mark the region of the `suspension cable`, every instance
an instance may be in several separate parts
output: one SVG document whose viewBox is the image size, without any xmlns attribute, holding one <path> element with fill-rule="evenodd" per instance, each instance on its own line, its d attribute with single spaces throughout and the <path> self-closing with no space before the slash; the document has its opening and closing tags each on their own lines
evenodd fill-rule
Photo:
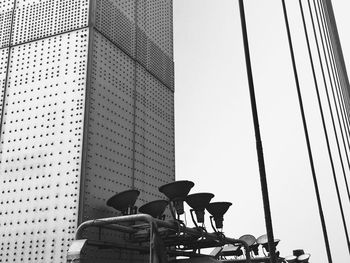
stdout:
<svg viewBox="0 0 350 263">
<path fill-rule="evenodd" d="M 342 203 L 336 174 L 335 170 L 334 163 L 331 151 L 329 139 L 324 116 L 321 100 L 317 81 L 314 64 L 310 46 L 310 44 L 307 27 L 306 28 L 305 16 L 302 3 L 301 0 L 299 0 L 299 4 L 300 10 L 302 17 L 303 26 L 305 35 L 310 62 L 312 70 L 313 78 L 315 86 L 315 88 L 317 96 L 318 104 L 321 116 L 322 124 L 326 141 L 327 149 L 332 171 L 333 178 L 336 190 L 339 206 L 341 213 L 344 230 L 346 237 L 349 252 L 350 254 L 350 244 L 349 239 L 346 222 L 345 220 L 343 207 Z M 345 178 L 345 173 L 344 176 Z"/>
<path fill-rule="evenodd" d="M 322 45 L 323 53 L 324 56 L 330 83 L 333 100 L 337 114 L 339 127 L 341 132 L 344 147 L 344 151 L 346 152 L 349 157 L 348 152 L 350 149 L 349 135 L 345 127 L 345 124 L 343 112 L 338 102 L 337 104 L 336 87 L 334 87 L 338 84 L 336 83 L 334 74 L 331 74 L 331 69 L 330 71 L 331 63 L 330 59 L 327 55 L 329 48 L 325 34 L 323 21 L 320 13 L 320 15 L 319 16 L 320 9 L 317 7 L 316 2 L 318 0 L 313 0 L 313 4 L 315 11 L 317 22 L 319 32 Z M 349 162 L 349 158 L 347 157 L 348 162 Z M 323 39 L 322 35 L 323 37 L 324 35 L 324 41 Z M 333 87 L 333 83 L 334 81 L 334 85 Z M 339 106 L 339 111 L 338 109 Z M 343 132 L 344 129 L 344 134 Z M 345 132 L 345 137 L 344 135 Z M 350 165 L 349 168 L 350 170 Z"/>
<path fill-rule="evenodd" d="M 285 0 L 282 0 L 282 3 L 287 34 L 293 69 L 296 86 L 301 114 L 304 130 L 308 153 L 310 164 L 314 185 L 315 191 L 318 207 L 323 233 L 326 250 L 329 263 L 332 263 L 332 258 L 329 243 L 327 231 L 323 211 L 321 201 L 316 174 L 314 166 L 314 163 L 311 148 L 307 125 L 304 110 L 303 102 L 301 94 L 298 75 L 296 65 L 293 46 L 292 42 L 291 37 L 287 12 L 285 2 Z"/>
<path fill-rule="evenodd" d="M 346 88 L 349 84 L 346 73 L 346 67 L 344 61 L 337 29 L 335 20 L 331 1 L 321 1 L 321 3 L 323 7 L 323 12 L 325 17 L 327 17 L 329 33 L 329 35 L 331 38 L 333 45 L 332 45 L 334 57 L 337 63 L 336 62 L 336 66 L 342 83 L 345 87 L 342 87 L 344 95 L 344 98 L 347 103 L 346 105 L 347 107 L 348 118 L 349 116 L 349 90 Z"/>
<path fill-rule="evenodd" d="M 337 148 L 342 170 L 349 200 L 350 203 L 350 195 L 348 183 L 346 176 L 343 159 L 341 151 L 340 146 L 338 135 L 335 124 L 334 116 L 333 111 L 331 105 L 330 98 L 328 90 L 326 78 L 321 56 L 319 41 L 318 42 L 317 35 L 315 26 L 315 22 L 313 16 L 311 7 L 310 0 L 307 1 L 308 5 L 308 8 L 312 24 L 313 33 L 316 45 L 318 57 L 322 75 L 324 85 L 327 99 L 328 106 L 330 113 L 332 123 L 333 131 L 335 136 Z M 347 153 L 347 151 L 345 151 L 347 163 L 350 171 L 350 164 L 349 159 Z"/>
<path fill-rule="evenodd" d="M 336 67 L 335 59 L 330 35 L 330 31 L 328 28 L 328 23 L 326 17 L 326 15 L 320 0 L 318 0 L 318 7 L 322 24 L 322 26 L 323 32 L 326 40 L 327 51 L 330 62 L 332 74 L 335 82 L 335 88 L 342 115 L 343 123 L 346 136 L 349 149 L 350 149 L 349 136 L 350 131 L 349 124 L 348 113 L 342 92 L 341 93 L 342 85 L 340 84 L 340 80 Z"/>
</svg>

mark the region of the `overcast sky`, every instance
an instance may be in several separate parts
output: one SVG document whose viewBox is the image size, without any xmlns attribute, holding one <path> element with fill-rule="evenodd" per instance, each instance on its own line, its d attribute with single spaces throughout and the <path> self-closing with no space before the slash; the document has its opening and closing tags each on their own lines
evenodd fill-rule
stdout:
<svg viewBox="0 0 350 263">
<path fill-rule="evenodd" d="M 176 89 L 175 93 L 176 143 L 176 179 L 188 179 L 197 183 L 192 192 L 208 191 L 215 194 L 214 201 L 231 201 L 233 205 L 225 218 L 225 231 L 227 235 L 237 238 L 244 234 L 252 234 L 258 236 L 265 233 L 265 226 L 253 127 L 241 34 L 238 0 L 174 0 L 174 32 Z M 326 255 L 301 120 L 280 0 L 246 0 L 245 2 L 254 78 L 269 188 L 275 238 L 282 240 L 278 248 L 284 256 L 292 254 L 292 249 L 301 248 L 312 254 L 312 262 L 326 262 Z M 318 179 L 320 187 L 333 258 L 336 263 L 350 263 L 350 257 L 348 252 L 333 181 L 317 103 L 297 1 L 287 1 L 298 67 Z M 350 54 L 349 17 L 350 2 L 343 0 L 333 0 L 334 8 L 348 70 Z M 346 214 L 348 227 L 350 228 L 350 205 L 346 195 L 339 162 L 336 153 L 334 136 L 331 132 L 330 137 L 336 163 L 337 173 Z M 321 95 L 324 101 L 325 96 L 324 87 L 320 84 Z M 326 119 L 330 125 L 329 111 L 325 111 Z M 316 73 L 320 73 L 319 66 Z"/>
</svg>

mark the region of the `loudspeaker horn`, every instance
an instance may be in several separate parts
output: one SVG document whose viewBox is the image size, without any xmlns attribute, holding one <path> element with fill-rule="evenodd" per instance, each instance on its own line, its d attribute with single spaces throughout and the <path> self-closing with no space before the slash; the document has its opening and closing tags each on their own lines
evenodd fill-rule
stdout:
<svg viewBox="0 0 350 263">
<path fill-rule="evenodd" d="M 228 210 L 232 203 L 228 202 L 213 202 L 209 204 L 208 205 L 206 208 L 210 214 L 214 217 L 215 224 L 217 229 L 223 228 L 223 217 L 224 215 Z M 254 239 L 255 241 L 255 236 Z"/>
<path fill-rule="evenodd" d="M 109 199 L 107 201 L 107 205 L 119 211 L 124 215 L 134 213 L 136 209 L 135 209 L 134 205 L 140 193 L 141 192 L 135 189 L 131 189 L 133 190 L 127 190 L 114 195 Z"/>
<path fill-rule="evenodd" d="M 247 246 L 251 246 L 256 243 L 256 239 L 253 235 L 247 234 L 242 236 L 238 239 L 244 241 L 249 245 Z"/>
<path fill-rule="evenodd" d="M 266 234 L 263 235 L 257 238 L 257 243 L 262 245 L 265 249 L 268 253 L 269 251 L 268 242 L 268 238 Z M 279 239 L 274 239 L 274 247 L 276 247 L 280 241 Z"/>
<path fill-rule="evenodd" d="M 167 205 L 168 205 L 168 201 L 164 200 L 157 200 L 150 202 L 143 205 L 139 208 L 139 212 L 144 213 L 150 215 L 155 218 L 161 218 L 165 210 Z"/>
<path fill-rule="evenodd" d="M 262 244 L 263 248 L 265 248 L 266 251 L 269 252 L 269 247 L 268 243 L 264 243 L 266 244 Z M 280 241 L 279 239 L 274 239 L 274 242 L 273 242 L 275 249 Z"/>
<path fill-rule="evenodd" d="M 259 244 L 256 243 L 256 239 L 253 235 L 247 234 L 242 236 L 238 239 L 245 241 L 248 245 L 249 247 L 249 251 L 253 251 L 255 255 L 258 255 L 259 253 Z"/>
<path fill-rule="evenodd" d="M 204 223 L 204 211 L 214 196 L 214 194 L 208 193 L 195 193 L 197 194 L 192 194 L 187 196 L 186 201 L 189 206 L 195 211 L 198 223 Z"/>
<path fill-rule="evenodd" d="M 163 186 L 159 187 L 159 191 L 165 195 L 169 200 L 173 202 L 175 208 L 178 215 L 184 214 L 184 210 L 183 203 L 194 184 L 193 182 L 185 180 L 181 180 L 183 181 L 177 181 L 163 185 Z"/>
</svg>

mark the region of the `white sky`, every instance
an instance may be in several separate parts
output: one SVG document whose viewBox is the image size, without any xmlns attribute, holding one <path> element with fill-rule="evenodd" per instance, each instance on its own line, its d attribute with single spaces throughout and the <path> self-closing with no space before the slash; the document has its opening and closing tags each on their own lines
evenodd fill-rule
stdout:
<svg viewBox="0 0 350 263">
<path fill-rule="evenodd" d="M 265 227 L 254 135 L 241 34 L 238 0 L 174 0 L 174 29 L 176 90 L 175 94 L 176 142 L 176 179 L 188 179 L 194 181 L 196 185 L 192 192 L 208 191 L 216 194 L 214 201 L 232 201 L 233 205 L 225 218 L 225 231 L 228 236 L 237 237 L 247 233 L 259 236 L 265 232 Z M 280 0 L 246 0 L 245 4 L 254 78 L 269 187 L 275 238 L 282 239 L 278 248 L 284 256 L 291 255 L 293 249 L 302 248 L 312 254 L 312 262 L 326 262 L 326 255 L 301 120 Z M 304 100 L 316 167 L 332 252 L 333 261 L 337 263 L 349 263 L 350 258 L 347 248 L 328 157 L 306 48 L 297 1 L 287 1 L 300 78 L 300 82 Z M 333 0 L 338 27 L 348 70 L 350 54 L 349 18 L 350 2 L 343 0 Z M 333 149 L 348 227 L 350 229 L 350 205 L 347 199 L 339 163 L 335 147 Z M 325 98 L 324 86 L 320 84 L 321 96 Z M 330 129 L 331 144 L 335 145 L 334 136 Z M 325 111 L 327 123 L 330 124 L 329 112 Z M 317 73 L 321 74 L 318 66 Z"/>
</svg>

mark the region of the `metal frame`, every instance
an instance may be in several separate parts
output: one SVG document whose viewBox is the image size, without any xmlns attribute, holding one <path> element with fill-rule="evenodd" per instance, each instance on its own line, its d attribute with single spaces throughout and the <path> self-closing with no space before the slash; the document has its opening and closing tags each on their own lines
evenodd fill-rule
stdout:
<svg viewBox="0 0 350 263">
<path fill-rule="evenodd" d="M 77 229 L 74 240 L 68 252 L 67 259 L 67 263 L 82 263 L 83 251 L 87 245 L 91 246 L 109 248 L 120 248 L 128 250 L 134 250 L 149 254 L 149 263 L 157 263 L 156 257 L 160 256 L 157 252 L 156 238 L 160 237 L 160 231 L 171 231 L 176 234 L 175 236 L 162 238 L 162 240 L 167 247 L 174 247 L 178 245 L 187 245 L 182 236 L 185 235 L 196 239 L 188 244 L 195 245 L 187 249 L 194 249 L 194 250 L 216 246 L 222 246 L 226 244 L 239 245 L 244 247 L 246 259 L 243 261 L 249 263 L 251 262 L 249 246 L 245 241 L 226 237 L 220 233 L 209 233 L 200 228 L 189 228 L 185 226 L 177 221 L 165 221 L 157 219 L 145 214 L 137 214 L 135 215 L 130 215 L 90 220 L 83 223 Z M 125 243 L 106 242 L 101 240 L 94 240 L 83 238 L 84 230 L 92 227 L 98 227 L 100 231 L 104 229 L 126 233 L 132 236 L 138 235 L 139 239 L 133 240 L 139 244 L 137 246 Z M 170 254 L 180 256 L 201 256 L 193 252 L 174 250 L 166 252 Z M 143 243 L 147 242 L 149 246 L 140 246 L 141 241 Z M 196 241 L 201 237 L 204 242 Z"/>
</svg>

